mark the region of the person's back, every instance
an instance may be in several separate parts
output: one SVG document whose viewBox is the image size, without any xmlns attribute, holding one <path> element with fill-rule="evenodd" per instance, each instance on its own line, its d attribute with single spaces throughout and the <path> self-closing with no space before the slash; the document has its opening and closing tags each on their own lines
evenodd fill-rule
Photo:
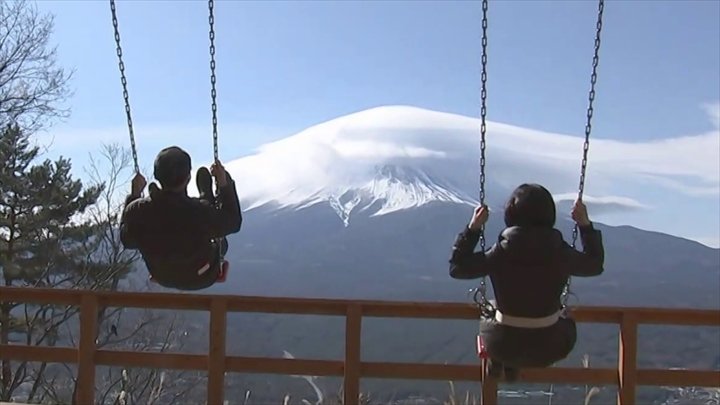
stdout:
<svg viewBox="0 0 720 405">
<path fill-rule="evenodd" d="M 577 201 L 572 214 L 579 226 L 584 252 L 578 252 L 564 241 L 561 233 L 555 227 L 555 204 L 550 193 L 544 187 L 533 184 L 523 184 L 514 191 L 506 206 L 504 218 L 507 227 L 501 232 L 497 242 L 486 252 L 474 252 L 482 227 L 488 218 L 487 207 L 477 207 L 468 227 L 458 235 L 450 261 L 450 276 L 457 279 L 468 279 L 489 276 L 495 293 L 497 313 L 494 319 L 485 321 L 482 328 L 491 358 L 510 367 L 547 366 L 567 356 L 574 346 L 576 338 L 576 327 L 572 320 L 561 316 L 561 295 L 569 276 L 594 276 L 602 273 L 604 257 L 601 234 L 593 228 L 581 201 Z"/>
<path fill-rule="evenodd" d="M 183 289 L 200 289 L 211 285 L 218 278 L 219 249 L 227 250 L 227 244 L 222 237 L 239 231 L 243 220 L 234 183 L 217 162 L 213 167 L 218 183 L 217 208 L 212 191 L 212 179 L 206 168 L 198 169 L 197 180 L 200 198 L 188 197 L 187 188 L 190 178 L 190 156 L 178 148 L 166 148 L 157 156 L 154 174 L 164 188 L 159 189 L 151 183 L 149 197 L 139 198 L 139 191 L 144 188 L 144 179 L 133 185 L 133 191 L 126 202 L 121 229 L 121 240 L 126 248 L 139 249 L 154 280 L 167 287 Z M 223 239 L 222 246 L 215 244 L 212 239 Z"/>
<path fill-rule="evenodd" d="M 174 270 L 181 273 L 188 269 L 198 269 L 206 263 L 209 257 L 209 252 L 205 248 L 212 237 L 207 227 L 200 219 L 196 212 L 207 209 L 212 209 L 208 202 L 190 197 L 183 193 L 158 189 L 152 191 L 148 197 L 133 201 L 128 207 L 126 221 L 134 223 L 135 242 L 151 270 L 162 271 L 167 267 L 180 266 Z"/>
<path fill-rule="evenodd" d="M 556 312 L 560 306 L 560 296 L 564 286 L 568 279 L 568 269 L 565 264 L 566 246 L 559 231 L 549 228 L 512 226 L 502 231 L 494 253 L 497 257 L 497 263 L 490 275 L 499 309 L 504 313 L 531 318 L 548 316 Z"/>
</svg>

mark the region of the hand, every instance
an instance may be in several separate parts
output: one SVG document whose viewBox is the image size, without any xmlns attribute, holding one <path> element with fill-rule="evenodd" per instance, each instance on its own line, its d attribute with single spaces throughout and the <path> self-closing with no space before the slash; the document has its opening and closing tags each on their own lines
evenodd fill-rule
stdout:
<svg viewBox="0 0 720 405">
<path fill-rule="evenodd" d="M 572 209 L 571 216 L 574 221 L 580 226 L 585 226 L 590 225 L 590 221 L 588 216 L 587 209 L 581 199 L 577 199 Z"/>
<path fill-rule="evenodd" d="M 487 221 L 489 217 L 489 208 L 484 205 L 475 208 L 474 212 L 469 225 L 468 224 L 468 228 L 474 231 L 480 230 Z"/>
<path fill-rule="evenodd" d="M 227 174 L 225 169 L 219 160 L 216 160 L 211 166 L 210 171 L 213 177 L 215 178 L 217 186 L 220 187 L 227 185 Z"/>
<path fill-rule="evenodd" d="M 147 184 L 147 182 L 143 175 L 138 172 L 134 177 L 131 182 L 131 195 L 138 197 L 143 194 L 142 193 L 144 189 Z"/>
</svg>

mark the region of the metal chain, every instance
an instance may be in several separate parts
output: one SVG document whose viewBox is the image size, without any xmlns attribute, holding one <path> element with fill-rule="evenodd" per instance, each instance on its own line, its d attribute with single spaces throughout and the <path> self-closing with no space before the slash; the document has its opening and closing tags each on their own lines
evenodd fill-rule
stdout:
<svg viewBox="0 0 720 405">
<path fill-rule="evenodd" d="M 592 126 L 591 125 L 594 110 L 593 105 L 595 97 L 595 87 L 597 79 L 597 68 L 599 61 L 599 53 L 601 42 L 602 20 L 604 5 L 604 0 L 599 0 L 597 21 L 596 26 L 596 33 L 594 45 L 594 54 L 592 62 L 591 85 L 588 97 L 587 119 L 585 129 L 585 139 L 583 149 L 583 156 L 582 161 L 578 195 L 578 199 L 583 198 L 589 147 L 589 143 Z M 570 292 L 571 279 L 569 277 L 563 293 L 563 307 L 566 307 Z M 575 248 L 578 235 L 578 227 L 576 223 L 573 228 L 572 241 L 572 247 Z"/>
<path fill-rule="evenodd" d="M 486 120 L 487 110 L 486 106 L 487 90 L 487 31 L 488 23 L 487 18 L 488 0 L 483 0 L 482 5 L 482 50 L 481 63 L 482 67 L 481 76 L 481 120 L 480 131 L 481 135 L 480 148 L 480 190 L 479 194 L 480 206 L 485 205 L 485 165 L 486 161 L 485 157 L 486 141 Z M 487 316 L 492 310 L 486 295 L 487 286 L 485 277 L 481 277 L 479 286 L 475 294 L 474 299 L 480 309 L 482 314 Z M 480 237 L 479 241 L 481 250 L 485 252 L 485 228 L 483 224 L 480 230 Z M 478 294 L 480 299 L 478 302 Z"/>
<path fill-rule="evenodd" d="M 212 112 L 213 149 L 214 155 L 214 161 L 219 161 L 218 143 L 217 122 L 216 83 L 215 67 L 216 65 L 214 55 L 215 57 L 215 48 L 214 41 L 215 37 L 214 26 L 214 17 L 213 13 L 214 5 L 214 0 L 208 0 L 209 16 L 209 26 L 210 52 L 211 88 Z"/>
<path fill-rule="evenodd" d="M 487 90 L 486 86 L 487 78 L 487 18 L 488 0 L 483 0 L 482 7 L 483 12 L 482 25 L 482 52 L 481 63 L 482 67 L 481 78 L 481 123 L 480 130 L 481 134 L 480 157 L 480 193 L 479 197 L 481 206 L 485 204 L 485 166 L 486 160 L 485 156 L 486 142 L 486 117 L 487 111 L 486 106 Z M 481 229 L 480 241 L 481 249 L 484 251 L 485 246 L 484 225 Z"/>
<path fill-rule="evenodd" d="M 122 58 L 122 51 L 116 11 L 115 0 L 110 0 L 110 4 L 112 16 L 112 21 L 114 29 L 114 36 L 116 44 L 116 50 L 118 58 L 122 84 L 126 115 L 130 139 L 131 149 L 135 173 L 140 173 L 136 145 L 134 137 L 134 133 L 129 98 L 129 94 L 127 88 L 127 82 L 125 74 L 125 67 Z"/>
<path fill-rule="evenodd" d="M 212 121 L 213 149 L 214 162 L 219 161 L 217 121 L 216 83 L 215 66 L 216 68 L 215 57 L 215 48 L 214 41 L 215 37 L 214 26 L 214 0 L 208 0 L 208 5 L 209 15 L 208 19 L 209 25 L 209 35 L 210 45 L 209 49 L 210 55 L 210 66 L 211 74 L 210 78 L 211 86 L 211 99 Z M 222 238 L 216 238 L 215 242 L 217 246 L 217 250 L 219 259 L 219 263 L 223 263 L 224 257 L 222 250 Z M 215 202 L 216 208 L 221 205 L 216 197 Z"/>
</svg>

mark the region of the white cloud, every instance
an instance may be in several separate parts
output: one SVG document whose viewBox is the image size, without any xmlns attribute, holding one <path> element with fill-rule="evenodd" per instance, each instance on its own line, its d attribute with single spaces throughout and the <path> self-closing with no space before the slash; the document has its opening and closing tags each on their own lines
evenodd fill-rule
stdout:
<svg viewBox="0 0 720 405">
<path fill-rule="evenodd" d="M 377 108 L 338 118 L 310 128 L 292 137 L 261 146 L 256 154 L 231 163 L 238 175 L 250 175 L 242 184 L 246 196 L 297 193 L 317 193 L 326 185 L 350 181 L 362 175 L 364 169 L 376 164 L 405 162 L 416 167 L 428 167 L 432 173 L 468 187 L 468 193 L 477 182 L 479 140 L 477 119 L 407 107 L 398 106 Z M 720 192 L 720 129 L 704 134 L 643 142 L 633 142 L 604 139 L 591 139 L 586 187 L 594 196 L 621 195 L 625 200 L 614 200 L 613 205 L 631 207 L 627 204 L 633 198 L 635 208 L 642 206 L 641 197 L 617 193 L 618 184 L 625 185 L 625 189 L 654 186 L 689 195 L 716 197 Z M 572 193 L 576 188 L 582 149 L 582 138 L 533 130 L 490 121 L 488 125 L 487 148 L 487 176 L 490 181 L 510 188 L 522 182 L 533 181 L 543 183 L 555 194 Z"/>
<path fill-rule="evenodd" d="M 597 197 L 585 194 L 583 196 L 583 201 L 588 208 L 589 211 L 596 213 L 605 213 L 609 211 L 634 211 L 651 209 L 652 207 L 642 203 L 632 198 L 620 196 L 612 196 L 612 195 Z M 577 198 L 577 193 L 566 193 L 564 194 L 558 194 L 553 196 L 557 204 L 558 203 L 567 203 L 572 204 Z"/>
<path fill-rule="evenodd" d="M 703 104 L 703 108 L 706 112 L 712 121 L 715 128 L 720 128 L 720 101 L 712 103 L 707 103 Z"/>
</svg>

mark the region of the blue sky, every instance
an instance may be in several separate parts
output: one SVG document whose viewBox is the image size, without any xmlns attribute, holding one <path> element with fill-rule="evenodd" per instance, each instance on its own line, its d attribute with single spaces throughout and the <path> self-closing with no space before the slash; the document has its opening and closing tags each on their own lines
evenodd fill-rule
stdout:
<svg viewBox="0 0 720 405">
<path fill-rule="evenodd" d="M 251 153 L 256 147 L 342 115 L 377 106 L 401 104 L 472 116 L 479 114 L 480 2 L 461 1 L 289 2 L 216 1 L 215 10 L 221 159 L 230 160 Z M 636 142 L 692 135 L 717 130 L 703 105 L 720 101 L 720 1 L 610 1 L 606 2 L 593 137 Z M 595 1 L 495 1 L 491 1 L 489 27 L 489 116 L 490 120 L 543 131 L 579 135 L 583 133 L 597 5 Z M 212 155 L 210 116 L 207 2 L 119 1 L 117 5 L 141 166 L 148 168 L 156 151 L 168 142 L 170 133 L 183 137 L 175 142 L 189 149 L 197 161 L 207 161 Z M 49 135 L 55 138 L 52 153 L 71 157 L 76 166 L 87 165 L 87 155 L 98 150 L 103 141 L 128 142 L 108 1 L 38 1 L 39 9 L 56 14 L 54 37 L 61 64 L 75 69 L 71 119 L 52 128 Z M 686 213 L 692 203 L 690 219 L 676 228 L 654 227 L 652 221 L 668 221 L 658 213 L 638 221 L 639 226 L 664 230 L 717 244 L 720 219 L 717 194 L 692 200 L 674 195 L 651 195 L 646 197 L 674 200 L 676 210 Z"/>
</svg>

